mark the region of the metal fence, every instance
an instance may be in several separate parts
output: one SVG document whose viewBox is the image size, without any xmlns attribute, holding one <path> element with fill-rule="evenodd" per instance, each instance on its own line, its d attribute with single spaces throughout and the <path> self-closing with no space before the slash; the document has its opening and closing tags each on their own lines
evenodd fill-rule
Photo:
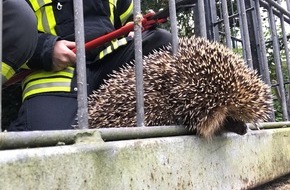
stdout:
<svg viewBox="0 0 290 190">
<path fill-rule="evenodd" d="M 275 96 L 275 113 L 273 113 L 271 121 L 288 121 L 290 112 L 289 108 L 290 100 L 289 93 L 290 89 L 289 82 L 290 78 L 289 41 L 290 34 L 287 30 L 290 26 L 290 0 L 281 1 L 265 0 L 220 0 L 216 1 L 208 0 L 192 0 L 194 28 L 193 28 L 195 35 L 202 36 L 212 40 L 220 41 L 242 55 L 249 66 L 259 71 L 264 81 L 273 87 L 273 93 Z M 142 80 L 142 61 L 141 32 L 141 28 L 135 25 L 136 39 L 135 48 L 141 51 L 135 51 L 137 80 L 137 126 L 143 126 L 144 109 Z M 78 91 L 78 100 L 79 104 L 78 119 L 80 123 L 80 128 L 87 128 L 87 115 L 86 98 L 87 96 L 85 88 L 85 69 L 83 68 L 78 68 L 80 74 L 78 78 L 78 89 L 84 89 Z M 85 60 L 83 47 L 83 29 L 82 6 L 82 1 L 75 1 L 75 27 L 78 32 L 76 32 L 77 54 L 77 61 L 81 62 Z M 170 29 L 173 34 L 172 42 L 174 53 L 178 45 L 177 40 L 178 36 L 175 7 L 175 0 L 169 0 L 168 2 L 171 22 Z M 134 1 L 134 18 L 140 14 L 140 1 Z M 86 64 L 76 64 L 84 66 Z"/>
<path fill-rule="evenodd" d="M 200 9 L 198 4 L 194 10 L 194 19 L 196 24 L 194 28 L 195 35 L 207 37 L 209 39 L 221 42 L 238 53 L 240 53 L 249 67 L 256 69 L 266 83 L 272 86 L 272 92 L 274 96 L 274 111 L 272 114 L 271 121 L 289 121 L 290 113 L 289 107 L 290 103 L 290 88 L 289 84 L 290 74 L 289 46 L 290 30 L 290 0 L 279 0 L 275 1 L 271 0 L 219 0 L 215 1 L 209 0 L 204 0 L 204 11 Z M 205 19 L 199 19 L 204 17 L 205 14 Z"/>
</svg>

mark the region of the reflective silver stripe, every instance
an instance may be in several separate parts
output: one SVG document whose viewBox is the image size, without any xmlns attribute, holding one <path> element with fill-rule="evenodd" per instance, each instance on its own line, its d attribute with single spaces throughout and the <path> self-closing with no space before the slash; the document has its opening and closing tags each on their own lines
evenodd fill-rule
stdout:
<svg viewBox="0 0 290 190">
<path fill-rule="evenodd" d="M 35 81 L 31 81 L 24 90 L 23 93 L 23 100 L 32 95 L 48 92 L 70 92 L 71 90 L 71 79 L 61 78 L 53 78 L 51 79 L 40 79 Z"/>
<path fill-rule="evenodd" d="M 47 33 L 54 35 L 56 35 L 55 27 L 56 23 L 52 4 L 52 0 L 30 0 L 30 2 L 35 12 L 35 14 L 37 18 L 38 24 L 37 22 L 37 27 L 39 31 Z"/>
<path fill-rule="evenodd" d="M 24 79 L 23 84 L 24 85 L 25 85 L 32 80 L 34 80 L 49 77 L 64 77 L 73 78 L 74 70 L 74 68 L 72 67 L 67 67 L 67 68 L 61 71 L 56 72 L 48 71 L 38 71 L 31 74 Z"/>
<path fill-rule="evenodd" d="M 105 56 L 109 54 L 114 50 L 115 50 L 119 47 L 127 44 L 127 40 L 126 38 L 122 38 L 118 40 L 111 41 L 111 45 L 110 45 L 99 53 L 99 59 L 101 59 Z"/>
<path fill-rule="evenodd" d="M 48 4 L 52 2 L 52 0 L 44 0 L 46 1 L 42 0 L 30 0 L 30 2 L 34 11 L 37 11 L 38 9 L 46 4 Z"/>
</svg>

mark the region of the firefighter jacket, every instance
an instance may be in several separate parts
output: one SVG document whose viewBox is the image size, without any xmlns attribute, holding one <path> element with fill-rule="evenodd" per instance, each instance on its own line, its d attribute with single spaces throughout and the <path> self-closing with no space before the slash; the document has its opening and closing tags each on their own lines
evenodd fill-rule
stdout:
<svg viewBox="0 0 290 190">
<path fill-rule="evenodd" d="M 51 71 L 52 65 L 52 54 L 55 42 L 61 39 L 72 41 L 75 41 L 74 28 L 74 19 L 73 0 L 27 0 L 27 1 L 35 12 L 38 22 L 38 28 L 39 34 L 38 42 L 35 53 L 27 64 L 30 69 L 35 69 L 39 70 L 26 77 L 22 83 L 23 91 L 23 99 L 36 94 L 50 92 L 73 92 L 72 81 L 75 77 L 75 67 L 68 67 L 62 71 L 54 72 Z M 85 42 L 86 42 L 101 36 L 123 26 L 126 22 L 132 18 L 133 4 L 132 0 L 83 0 Z M 88 64 L 92 63 L 97 60 L 102 58 L 127 42 L 125 37 L 113 41 L 86 53 L 87 61 Z"/>
<path fill-rule="evenodd" d="M 1 70 L 2 78 L 2 84 L 11 78 L 19 68 L 23 66 L 32 55 L 36 46 L 37 39 L 36 20 L 35 16 L 31 9 L 25 1 L 11 0 L 3 0 L 3 22 L 2 31 L 3 35 L 2 42 L 2 72 Z"/>
</svg>

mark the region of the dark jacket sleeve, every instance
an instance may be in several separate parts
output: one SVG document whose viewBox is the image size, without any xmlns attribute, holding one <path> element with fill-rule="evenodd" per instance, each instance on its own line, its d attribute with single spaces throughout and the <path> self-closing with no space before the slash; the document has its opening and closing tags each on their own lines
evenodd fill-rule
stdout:
<svg viewBox="0 0 290 190">
<path fill-rule="evenodd" d="M 128 21 L 132 21 L 133 15 L 133 0 L 119 0 L 117 1 L 116 10 L 116 15 L 119 19 L 121 23 L 121 25 L 125 25 Z"/>
<path fill-rule="evenodd" d="M 53 70 L 52 69 L 52 55 L 54 46 L 56 42 L 60 37 L 51 35 L 50 34 L 40 33 L 38 35 L 38 41 L 37 46 L 33 55 L 27 64 L 27 66 L 31 69 L 43 69 L 49 71 Z"/>
</svg>

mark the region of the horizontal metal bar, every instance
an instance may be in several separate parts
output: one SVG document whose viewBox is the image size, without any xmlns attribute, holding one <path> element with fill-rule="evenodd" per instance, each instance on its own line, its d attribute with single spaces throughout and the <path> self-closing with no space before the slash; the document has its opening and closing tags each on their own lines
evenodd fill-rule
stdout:
<svg viewBox="0 0 290 190">
<path fill-rule="evenodd" d="M 72 130 L 41 131 L 21 132 L 4 132 L 0 133 L 0 150 L 7 149 L 25 148 L 32 147 L 57 146 L 55 145 L 66 145 L 75 144 L 77 137 L 82 136 L 87 137 L 92 136 L 96 133 L 100 133 L 102 139 L 106 141 L 110 141 L 130 139 L 150 138 L 154 137 L 167 136 L 178 136 L 180 135 L 193 134 L 183 127 L 179 126 L 159 126 L 157 127 L 145 127 L 123 128 L 110 128 L 94 129 Z"/>
<path fill-rule="evenodd" d="M 276 8 L 278 10 L 283 14 L 288 16 L 289 19 L 290 17 L 290 12 L 285 9 L 279 4 L 276 2 L 272 0 L 267 0 L 267 4 L 268 3 L 272 6 Z M 264 2 L 261 0 L 260 0 L 260 2 Z"/>
<path fill-rule="evenodd" d="M 231 39 L 242 43 L 242 39 L 237 38 L 233 36 L 231 36 Z M 225 32 L 219 31 L 220 36 L 221 35 L 224 35 L 225 37 Z"/>
<path fill-rule="evenodd" d="M 290 172 L 290 128 L 252 131 L 242 137 L 229 133 L 218 136 L 209 141 L 190 135 L 174 137 L 139 139 L 101 143 L 76 144 L 71 146 L 52 147 L 10 150 L 0 151 L 0 166 L 1 176 L 0 180 L 1 190 L 20 189 L 165 189 L 213 189 L 218 190 L 237 189 L 251 189 Z"/>
<path fill-rule="evenodd" d="M 182 126 L 155 126 L 153 127 L 144 127 L 122 128 L 110 128 L 94 129 L 72 130 L 45 131 L 19 132 L 4 132 L 0 133 L 0 150 L 8 149 L 12 149 L 34 147 L 56 146 L 59 145 L 70 145 L 75 143 L 79 137 L 90 137 L 94 136 L 99 133 L 101 137 L 104 141 L 112 141 L 133 139 L 150 138 L 163 137 L 170 136 L 191 135 L 194 133 L 189 131 Z M 256 126 L 248 123 L 248 127 L 253 130 L 262 129 L 268 129 L 286 127 L 290 127 L 290 122 L 268 122 L 266 123 L 262 123 Z"/>
<path fill-rule="evenodd" d="M 268 9 L 270 5 L 267 3 L 263 1 L 260 1 L 260 3 L 261 7 L 265 7 L 263 8 Z M 274 16 L 275 15 L 279 17 L 281 16 L 281 13 L 279 12 L 275 9 L 273 9 Z M 289 25 L 290 23 L 290 19 L 284 15 L 283 14 L 284 21 L 288 23 Z"/>
<path fill-rule="evenodd" d="M 246 124 L 248 125 L 250 129 L 254 130 L 263 129 L 270 129 L 279 128 L 290 127 L 290 122 L 286 121 L 282 122 L 268 122 L 257 124 L 256 126 L 252 124 Z"/>
<path fill-rule="evenodd" d="M 235 18 L 239 16 L 239 13 L 236 13 L 228 16 L 229 20 Z M 223 22 L 224 19 L 220 19 L 216 22 L 212 24 L 215 26 Z M 247 9 L 246 8 L 246 12 L 254 10 L 254 7 L 252 7 Z"/>
</svg>

